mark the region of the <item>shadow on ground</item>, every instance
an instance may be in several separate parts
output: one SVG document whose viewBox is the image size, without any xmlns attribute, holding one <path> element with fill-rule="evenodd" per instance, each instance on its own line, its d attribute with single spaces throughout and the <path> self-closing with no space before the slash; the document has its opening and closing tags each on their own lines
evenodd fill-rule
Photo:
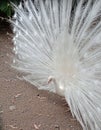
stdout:
<svg viewBox="0 0 101 130">
<path fill-rule="evenodd" d="M 0 114 L 0 130 L 3 130 L 3 125 L 2 116 L 0 112 Z M 1 112 L 1 108 L 0 111 Z"/>
</svg>

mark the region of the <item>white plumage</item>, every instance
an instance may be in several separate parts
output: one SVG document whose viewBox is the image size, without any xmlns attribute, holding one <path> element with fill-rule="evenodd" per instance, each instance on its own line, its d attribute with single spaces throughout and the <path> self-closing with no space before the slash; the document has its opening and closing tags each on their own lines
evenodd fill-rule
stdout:
<svg viewBox="0 0 101 130">
<path fill-rule="evenodd" d="M 54 92 L 62 96 L 64 96 L 70 107 L 73 116 L 75 116 L 82 126 L 84 130 L 101 130 L 101 19 L 101 0 L 81 0 L 75 5 L 73 0 L 35 0 L 34 3 L 30 0 L 22 3 L 18 7 L 14 5 L 15 13 L 12 21 L 10 22 L 14 25 L 13 31 L 15 35 L 13 40 L 14 42 L 14 52 L 15 54 L 13 66 L 19 70 L 25 73 L 24 79 L 35 85 L 36 87 Z"/>
</svg>

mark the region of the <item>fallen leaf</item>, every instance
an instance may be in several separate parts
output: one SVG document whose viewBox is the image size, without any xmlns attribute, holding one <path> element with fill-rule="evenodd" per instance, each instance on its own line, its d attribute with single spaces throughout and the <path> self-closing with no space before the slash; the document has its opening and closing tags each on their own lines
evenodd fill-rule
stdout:
<svg viewBox="0 0 101 130">
<path fill-rule="evenodd" d="M 11 127 L 13 129 L 17 129 L 18 127 L 11 125 L 8 126 Z"/>
<path fill-rule="evenodd" d="M 41 124 L 38 125 L 34 124 L 34 128 L 37 130 L 39 130 L 39 129 L 41 125 Z"/>
<path fill-rule="evenodd" d="M 17 108 L 13 105 L 14 106 L 9 106 L 9 108 L 11 111 L 16 109 Z"/>
<path fill-rule="evenodd" d="M 23 94 L 20 93 L 16 95 L 13 97 L 17 98 Z"/>
</svg>

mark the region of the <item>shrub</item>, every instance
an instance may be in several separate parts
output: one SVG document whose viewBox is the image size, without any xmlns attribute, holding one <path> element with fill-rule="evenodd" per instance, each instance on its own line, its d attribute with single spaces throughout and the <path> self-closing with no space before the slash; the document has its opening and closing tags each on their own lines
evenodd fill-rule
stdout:
<svg viewBox="0 0 101 130">
<path fill-rule="evenodd" d="M 2 15 L 8 17 L 12 15 L 13 11 L 11 4 L 11 2 L 15 4 L 17 4 L 21 1 L 19 0 L 9 0 L 11 1 L 6 0 L 2 0 L 1 2 L 0 0 L 0 15 Z"/>
</svg>

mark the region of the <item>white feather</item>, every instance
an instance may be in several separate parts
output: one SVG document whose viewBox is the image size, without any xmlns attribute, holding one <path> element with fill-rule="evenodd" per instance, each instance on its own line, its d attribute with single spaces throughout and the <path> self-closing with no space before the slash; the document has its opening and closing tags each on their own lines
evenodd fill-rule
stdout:
<svg viewBox="0 0 101 130">
<path fill-rule="evenodd" d="M 77 119 L 81 124 L 84 130 L 101 130 L 101 21 L 99 20 L 101 13 L 101 0 L 94 0 L 96 1 L 90 0 L 80 0 L 80 2 L 77 2 L 77 6 L 73 5 L 74 1 L 70 0 L 35 0 L 34 3 L 31 0 L 24 2 L 24 6 L 22 6 L 22 2 L 17 8 L 14 4 L 15 14 L 11 22 L 14 26 L 13 30 L 15 35 L 13 40 L 14 42 L 14 52 L 15 54 L 13 66 L 17 69 L 26 73 L 27 74 L 23 78 L 33 84 L 40 89 L 48 90 L 56 93 L 62 96 L 64 96 L 70 107 L 72 113 Z"/>
</svg>

